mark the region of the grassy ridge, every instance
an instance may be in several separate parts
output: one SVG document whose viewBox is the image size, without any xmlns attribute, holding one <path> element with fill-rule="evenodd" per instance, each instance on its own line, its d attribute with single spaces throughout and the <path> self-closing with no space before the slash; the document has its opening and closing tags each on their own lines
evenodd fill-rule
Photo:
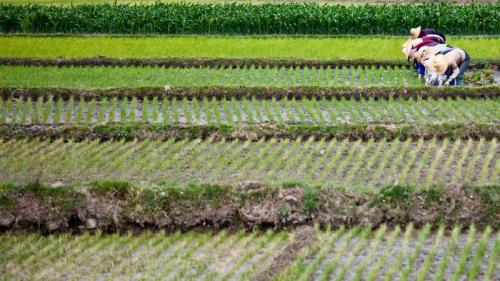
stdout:
<svg viewBox="0 0 500 281">
<path fill-rule="evenodd" d="M 255 4 L 270 3 L 279 3 L 298 2 L 295 0 L 112 0 L 114 1 L 106 0 L 0 0 L 0 3 L 6 4 L 23 5 L 31 4 L 54 5 L 63 5 L 68 6 L 72 5 L 93 4 L 107 4 L 111 3 L 126 4 L 153 4 L 158 2 L 167 3 L 176 3 L 180 2 L 185 3 L 202 3 L 206 4 L 229 3 L 251 3 Z M 314 0 L 315 3 L 332 4 L 342 3 L 346 4 L 383 3 L 395 3 L 400 4 L 401 2 L 414 3 L 414 0 Z M 441 2 L 451 3 L 455 2 L 459 4 L 470 3 L 478 4 L 479 3 L 488 3 L 493 4 L 496 0 L 441 0 Z M 432 3 L 437 1 L 426 0 L 421 2 L 428 2 Z"/>
<path fill-rule="evenodd" d="M 173 87 L 165 89 L 165 87 L 121 88 L 97 89 L 37 88 L 0 88 L 0 96 L 7 98 L 11 97 L 25 99 L 29 97 L 34 100 L 40 97 L 46 100 L 51 97 L 66 100 L 72 98 L 86 100 L 108 98 L 135 98 L 141 100 L 147 98 L 163 98 L 183 100 L 185 98 L 189 100 L 196 99 L 224 99 L 229 100 L 234 98 L 238 100 L 245 98 L 250 99 L 299 99 L 305 98 L 312 99 L 357 99 L 383 99 L 400 98 L 404 99 L 449 98 L 466 98 L 473 99 L 486 98 L 497 99 L 500 93 L 497 86 L 469 87 L 352 87 L 291 87 L 287 88 L 277 87 L 195 87 Z"/>
<path fill-rule="evenodd" d="M 97 67 L 101 66 L 124 67 L 167 67 L 190 68 L 201 67 L 224 68 L 248 68 L 252 66 L 257 67 L 313 68 L 360 67 L 406 67 L 410 67 L 410 62 L 399 60 L 336 59 L 330 60 L 302 59 L 284 58 L 286 59 L 272 58 L 190 58 L 174 57 L 152 58 L 112 58 L 100 56 L 101 57 L 73 58 L 67 58 L 11 57 L 0 57 L 0 65 L 17 66 L 39 66 L 48 67 L 52 66 L 63 67 L 75 66 L 84 67 Z M 469 69 L 491 69 L 500 66 L 500 57 L 496 58 L 477 58 L 469 65 Z"/>
<path fill-rule="evenodd" d="M 73 37 L 43 37 L 21 36 L 2 36 L 0 40 L 0 57 L 78 58 L 102 56 L 116 58 L 151 58 L 170 57 L 191 58 L 195 57 L 206 58 L 283 58 L 329 60 L 377 60 L 404 61 L 400 47 L 407 37 L 341 37 L 337 38 L 297 37 L 208 37 L 204 36 L 190 37 L 122 37 L 95 36 Z M 500 45 L 500 38 L 448 37 L 448 43 L 465 49 L 471 55 L 473 63 L 475 59 L 500 58 L 500 50 L 493 47 Z"/>
<path fill-rule="evenodd" d="M 459 123 L 421 124 L 396 124 L 392 123 L 382 124 L 336 124 L 332 125 L 310 124 L 278 124 L 268 123 L 250 124 L 240 123 L 232 125 L 214 124 L 207 125 L 163 124 L 149 124 L 128 122 L 123 124 L 86 125 L 40 124 L 25 125 L 11 124 L 0 124 L 0 132 L 2 137 L 6 139 L 38 138 L 47 139 L 54 139 L 58 138 L 82 140 L 87 138 L 92 139 L 122 139 L 128 141 L 147 138 L 164 140 L 169 138 L 182 139 L 194 139 L 223 138 L 231 140 L 257 140 L 263 138 L 293 139 L 312 138 L 317 140 L 324 139 L 333 139 L 368 140 L 372 138 L 377 140 L 384 139 L 398 139 L 405 140 L 411 138 L 416 139 L 420 138 L 429 139 L 434 137 L 438 138 L 465 139 L 476 139 L 485 138 L 489 140 L 500 137 L 500 126 L 494 123 L 468 124 Z"/>
<path fill-rule="evenodd" d="M 283 228 L 304 225 L 343 225 L 356 231 L 356 226 L 365 225 L 377 226 L 387 224 L 409 223 L 416 218 L 415 227 L 429 228 L 433 225 L 443 224 L 449 227 L 458 224 L 475 224 L 497 228 L 499 224 L 494 218 L 499 209 L 494 203 L 500 192 L 499 186 L 461 186 L 457 189 L 450 186 L 432 186 L 424 188 L 402 185 L 390 185 L 374 190 L 367 189 L 354 191 L 323 186 L 309 186 L 296 181 L 270 185 L 254 182 L 243 182 L 234 185 L 185 183 L 179 184 L 166 181 L 162 183 L 135 185 L 122 181 L 95 181 L 89 184 L 65 185 L 54 186 L 34 183 L 22 185 L 0 184 L 1 209 L 4 218 L 0 224 L 3 229 L 41 229 L 49 232 L 72 230 L 79 227 L 114 231 L 143 224 L 153 227 L 172 230 L 209 229 L 219 230 L 230 227 L 234 229 Z M 442 204 L 453 199 L 454 205 Z M 88 220 L 93 220 L 94 224 L 89 227 Z M 266 207 L 265 213 L 257 209 Z M 32 209 L 33 215 L 25 214 Z M 26 200 L 30 200 L 30 205 L 25 204 Z M 106 212 L 106 208 L 115 208 Z M 67 223 L 72 218 L 72 225 Z M 468 204 L 474 204 L 474 209 Z M 256 221 L 255 215 L 260 215 Z"/>
<path fill-rule="evenodd" d="M 86 5 L 65 7 L 61 6 L 0 6 L 0 32 L 11 33 L 15 32 L 36 33 L 64 33 L 77 34 L 100 33 L 123 34 L 294 34 L 381 34 L 400 35 L 407 34 L 409 28 L 420 25 L 436 27 L 446 34 L 465 35 L 500 35 L 500 21 L 497 16 L 500 10 L 499 5 L 456 5 L 443 3 L 437 4 L 367 5 L 358 6 L 305 4 L 264 4 L 260 5 L 244 4 L 219 4 L 209 5 L 182 3 L 163 4 L 157 3 L 153 5 Z"/>
</svg>

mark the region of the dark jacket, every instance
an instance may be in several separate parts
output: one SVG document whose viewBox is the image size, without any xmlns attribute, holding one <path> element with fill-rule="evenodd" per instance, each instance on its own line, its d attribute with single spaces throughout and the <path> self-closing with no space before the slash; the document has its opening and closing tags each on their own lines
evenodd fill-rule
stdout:
<svg viewBox="0 0 500 281">
<path fill-rule="evenodd" d="M 421 31 L 419 35 L 418 34 L 418 38 L 420 38 L 427 35 L 433 34 L 438 35 L 443 38 L 444 41 L 446 41 L 445 35 L 437 30 L 435 29 L 421 29 Z"/>
</svg>

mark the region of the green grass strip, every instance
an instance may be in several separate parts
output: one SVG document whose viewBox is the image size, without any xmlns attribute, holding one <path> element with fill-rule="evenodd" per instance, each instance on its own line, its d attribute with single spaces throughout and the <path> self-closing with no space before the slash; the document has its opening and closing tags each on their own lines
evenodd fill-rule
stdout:
<svg viewBox="0 0 500 281">
<path fill-rule="evenodd" d="M 5 36 L 0 38 L 0 57 L 5 58 L 11 57 L 32 58 L 85 58 L 101 56 L 113 58 L 222 58 L 255 59 L 263 58 L 325 60 L 387 60 L 405 62 L 399 46 L 408 38 L 406 36 L 392 37 L 245 37 L 178 36 L 146 37 L 94 36 L 61 37 L 26 36 Z M 447 43 L 464 49 L 468 52 L 474 61 L 478 59 L 499 58 L 500 54 L 494 46 L 500 45 L 500 37 L 459 37 L 447 36 Z"/>
<path fill-rule="evenodd" d="M 415 139 L 422 138 L 428 139 L 432 138 L 469 139 L 481 139 L 489 140 L 499 137 L 499 124 L 448 124 L 450 123 L 417 125 L 407 124 L 349 124 L 327 125 L 285 124 L 287 125 L 264 124 L 210 125 L 186 125 L 178 124 L 174 125 L 131 123 L 123 124 L 89 125 L 18 125 L 4 124 L 0 125 L 0 134 L 4 139 L 19 138 L 57 138 L 80 139 L 84 138 L 119 139 L 131 140 L 145 137 L 165 139 L 170 137 L 194 139 L 199 138 L 209 138 L 213 136 L 222 137 L 229 139 L 249 139 L 254 140 L 263 137 L 268 138 L 295 139 L 302 138 L 307 139 L 312 137 L 318 140 L 323 138 L 328 139 L 336 138 L 341 139 L 348 138 L 352 140 L 386 139 L 391 140 L 396 138 L 403 139 L 411 138 Z"/>
</svg>

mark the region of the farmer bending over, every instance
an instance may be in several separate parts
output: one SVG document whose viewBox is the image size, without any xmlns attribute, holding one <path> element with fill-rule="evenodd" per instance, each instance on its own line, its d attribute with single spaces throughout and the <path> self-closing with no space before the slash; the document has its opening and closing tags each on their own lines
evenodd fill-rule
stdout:
<svg viewBox="0 0 500 281">
<path fill-rule="evenodd" d="M 402 50 L 406 57 L 406 59 L 412 61 L 414 68 L 418 71 L 419 77 L 423 77 L 425 74 L 425 69 L 424 65 L 420 61 L 420 57 L 421 53 L 419 53 L 420 48 L 425 47 L 434 46 L 440 44 L 444 44 L 446 41 L 445 35 L 435 29 L 423 29 L 420 27 L 410 29 L 410 33 L 414 39 L 410 39 L 402 45 Z"/>
<path fill-rule="evenodd" d="M 442 47 L 435 53 L 424 53 L 422 59 L 429 76 L 429 80 L 426 84 L 439 85 L 463 85 L 463 81 L 462 77 L 470 64 L 470 57 L 463 49 L 451 47 L 443 44 L 438 46 Z"/>
</svg>

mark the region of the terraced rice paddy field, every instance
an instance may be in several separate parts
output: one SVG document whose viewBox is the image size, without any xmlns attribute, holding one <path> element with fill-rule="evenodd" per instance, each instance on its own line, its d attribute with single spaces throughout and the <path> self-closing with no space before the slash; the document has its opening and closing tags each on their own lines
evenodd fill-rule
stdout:
<svg viewBox="0 0 500 281">
<path fill-rule="evenodd" d="M 500 149 L 498 145 L 500 130 L 500 61 L 500 6 L 490 1 L 429 4 L 381 4 L 395 1 L 320 1 L 306 4 L 263 0 L 228 3 L 220 0 L 141 2 L 130 0 L 107 4 L 102 1 L 0 0 L 0 280 L 447 280 L 500 280 L 499 252 L 500 248 Z M 462 87 L 428 87 L 399 51 L 411 26 L 437 27 L 447 35 L 447 43 L 465 49 L 473 59 Z"/>
<path fill-rule="evenodd" d="M 190 232 L 185 234 L 144 233 L 138 236 L 127 235 L 123 236 L 98 233 L 94 236 L 85 235 L 77 236 L 64 234 L 45 237 L 36 234 L 2 237 L 2 248 L 9 271 L 7 277 L 21 277 L 33 280 L 44 280 L 51 277 L 65 279 L 101 279 L 114 280 L 125 278 L 129 280 L 152 279 L 156 278 L 171 280 L 251 280 L 263 273 L 261 263 L 269 263 L 282 254 L 295 238 L 295 233 L 269 232 L 201 234 Z M 346 230 L 342 228 L 334 231 L 317 231 L 318 240 L 306 251 L 300 252 L 293 266 L 278 276 L 276 280 L 331 280 L 381 280 L 406 279 L 457 280 L 470 279 L 493 280 L 500 272 L 494 264 L 499 252 L 500 237 L 494 234 L 490 228 L 480 231 L 474 228 L 466 229 L 455 228 L 447 235 L 442 227 L 435 233 L 430 232 L 428 227 L 416 231 L 411 225 L 404 228 L 397 226 L 391 231 L 384 226 L 375 231 L 366 228 Z"/>
<path fill-rule="evenodd" d="M 49 182 L 72 180 L 83 181 L 98 178 L 117 178 L 137 182 L 166 180 L 172 182 L 194 181 L 227 184 L 248 180 L 267 182 L 298 180 L 313 184 L 357 188 L 389 186 L 395 183 L 424 186 L 433 184 L 494 185 L 500 181 L 498 161 L 499 151 L 497 140 L 439 140 L 433 139 L 428 141 L 408 139 L 404 141 L 372 140 L 351 142 L 347 140 L 318 141 L 300 138 L 296 140 L 261 139 L 257 141 L 218 141 L 211 139 L 182 140 L 177 142 L 173 139 L 162 141 L 109 141 L 100 143 L 96 140 L 79 142 L 57 139 L 52 142 L 36 140 L 7 141 L 1 144 L 2 150 L 0 167 L 4 173 L 0 180 L 7 182 L 30 182 L 38 179 Z"/>
</svg>

